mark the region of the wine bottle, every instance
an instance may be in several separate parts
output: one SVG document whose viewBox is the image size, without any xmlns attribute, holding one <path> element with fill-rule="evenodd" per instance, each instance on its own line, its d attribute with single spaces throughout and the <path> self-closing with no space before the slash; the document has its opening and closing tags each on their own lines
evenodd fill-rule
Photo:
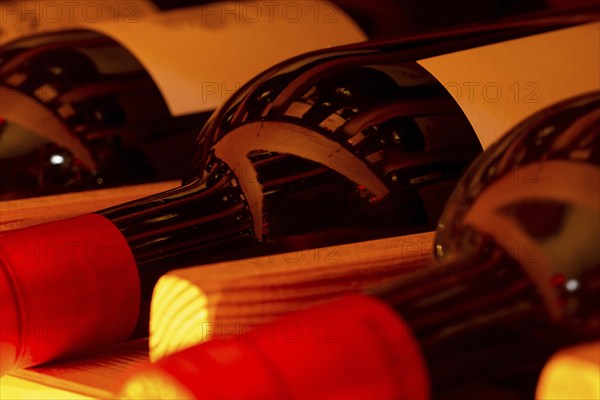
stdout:
<svg viewBox="0 0 600 400">
<path fill-rule="evenodd" d="M 228 9 L 224 19 L 217 16 L 209 6 L 162 14 L 139 21 L 117 20 L 72 24 L 71 28 L 77 30 L 46 33 L 18 40 L 1 47 L 0 57 L 0 200 L 155 181 L 181 179 L 195 137 L 216 107 L 243 82 L 272 64 L 305 51 L 364 40 L 364 35 L 344 13 L 324 2 L 336 16 L 336 24 L 327 23 L 308 14 L 306 5 L 296 5 L 295 10 L 301 13 L 292 23 L 280 10 L 288 3 L 282 3 L 269 14 L 249 20 L 250 10 L 240 8 L 240 2 L 220 5 Z M 283 43 L 274 43 L 268 54 L 263 51 L 263 37 L 278 33 Z M 206 59 L 230 60 L 228 53 L 236 58 L 226 70 L 216 61 L 207 66 Z M 44 18 L 44 4 L 35 4 L 29 11 Z M 301 40 L 287 40 L 304 30 L 308 31 Z M 185 36 L 186 52 L 180 51 L 181 36 Z M 265 7 L 255 4 L 251 11 L 262 12 Z M 219 25 L 216 32 L 208 27 Z"/>
<path fill-rule="evenodd" d="M 556 87 L 554 79 L 544 87 L 545 100 L 596 86 L 597 68 L 588 68 L 589 54 L 597 50 L 596 24 L 576 25 L 598 19 L 595 14 L 582 13 L 553 18 L 546 17 L 394 41 L 345 47 L 312 53 L 273 67 L 244 86 L 215 113 L 198 137 L 193 161 L 181 188 L 77 218 L 20 230 L 2 236 L 2 319 L 4 324 L 2 372 L 14 366 L 22 367 L 106 343 L 128 339 L 137 324 L 137 335 L 147 331 L 148 305 L 155 282 L 167 270 L 185 266 L 417 232 L 434 230 L 447 198 L 461 174 L 491 138 L 474 132 L 469 118 L 449 92 L 420 62 L 441 54 L 551 30 L 558 30 L 517 40 L 517 45 L 528 49 L 530 41 L 541 42 L 555 69 L 566 73 L 567 87 Z M 44 341 L 26 337 L 39 328 L 61 326 L 60 340 Z M 524 60 L 506 55 L 505 45 L 515 46 L 514 40 L 481 48 L 485 51 L 499 53 L 517 68 Z M 562 47 L 561 41 L 580 41 L 576 49 Z M 559 46 L 549 54 L 546 46 Z M 543 69 L 547 61 L 537 59 Z"/>
<path fill-rule="evenodd" d="M 2 48 L 0 55 L 1 114 L 0 131 L 0 199 L 4 200 L 122 185 L 180 178 L 184 166 L 180 154 L 186 154 L 198 131 L 207 120 L 210 112 L 195 113 L 184 116 L 172 116 L 162 95 L 152 78 L 131 52 L 114 40 L 97 32 L 79 30 L 69 32 L 49 33 L 16 41 Z"/>
<path fill-rule="evenodd" d="M 368 295 L 355 295 L 285 317 L 274 324 L 260 326 L 252 333 L 229 339 L 219 339 L 181 351 L 142 368 L 123 385 L 122 397 L 157 398 L 176 392 L 179 398 L 235 398 L 239 399 L 288 398 L 330 399 L 335 398 L 440 398 L 452 388 L 468 382 L 494 382 L 533 399 L 538 375 L 549 356 L 561 346 L 600 338 L 598 301 L 600 297 L 600 257 L 597 245 L 600 239 L 600 92 L 596 91 L 555 105 L 521 123 L 475 161 L 456 188 L 441 219 L 436 242 L 439 259 L 438 264 Z"/>
</svg>

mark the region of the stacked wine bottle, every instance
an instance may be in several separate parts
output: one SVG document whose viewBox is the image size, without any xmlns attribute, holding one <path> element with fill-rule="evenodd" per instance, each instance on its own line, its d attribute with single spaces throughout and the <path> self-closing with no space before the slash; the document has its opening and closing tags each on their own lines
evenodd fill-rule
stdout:
<svg viewBox="0 0 600 400">
<path fill-rule="evenodd" d="M 197 138 L 193 161 L 180 188 L 77 218 L 3 234 L 0 279 L 2 298 L 2 323 L 12 327 L 2 338 L 1 373 L 16 367 L 25 367 L 147 333 L 148 304 L 156 280 L 169 269 L 263 254 L 434 230 L 448 198 L 462 174 L 483 148 L 466 114 L 441 82 L 416 60 L 556 30 L 597 21 L 597 14 L 585 12 L 549 18 L 543 17 L 379 43 L 371 43 L 321 51 L 295 58 L 269 69 L 243 87 L 214 114 Z M 50 323 L 69 327 L 78 320 L 77 328 L 62 340 L 50 342 L 27 339 L 30 326 Z M 50 243 L 61 256 L 53 259 L 39 255 Z M 84 336 L 86 325 L 100 327 L 94 341 Z M 93 245 L 96 258 L 85 252 Z M 440 255 L 450 252 L 442 246 Z M 575 66 L 579 60 L 566 60 Z"/>
<path fill-rule="evenodd" d="M 350 17 L 328 1 L 320 3 L 321 8 L 336 16 L 336 25 L 310 16 L 310 3 L 293 3 L 298 14 L 291 22 L 280 12 L 290 3 L 284 1 L 273 6 L 260 2 L 252 3 L 252 11 L 266 17 L 251 18 L 244 2 L 223 2 L 222 7 L 229 10 L 223 19 L 211 4 L 143 16 L 136 2 L 109 5 L 104 8 L 97 4 L 21 4 L 14 2 L 2 7 L 3 20 L 18 21 L 30 18 L 47 23 L 47 13 L 57 13 L 57 21 L 68 13 L 72 30 L 55 31 L 59 22 L 37 27 L 54 31 L 21 38 L 3 45 L 0 51 L 0 200 L 5 200 L 157 181 L 181 179 L 195 137 L 216 107 L 242 84 L 270 65 L 306 51 L 365 40 L 366 36 Z M 81 11 L 96 8 L 103 18 L 112 10 L 114 15 L 99 22 Z M 265 50 L 262 40 L 277 33 L 282 42 Z M 172 50 L 183 42 L 194 42 L 198 49 Z M 303 39 L 291 43 L 289 39 L 300 33 Z M 240 40 L 237 31 L 244 31 L 244 41 Z M 206 29 L 216 23 L 221 29 Z M 229 48 L 227 55 L 221 51 L 223 47 Z M 219 61 L 229 67 L 221 69 Z"/>
<path fill-rule="evenodd" d="M 439 225 L 436 240 L 438 264 L 393 284 L 370 292 L 371 296 L 355 295 L 282 318 L 268 328 L 255 328 L 270 335 L 250 334 L 228 339 L 218 339 L 178 352 L 138 371 L 122 387 L 121 396 L 140 398 L 167 398 L 175 393 L 179 398 L 237 398 L 242 399 L 291 398 L 331 399 L 338 398 L 439 398 L 465 392 L 464 385 L 470 383 L 479 388 L 470 395 L 489 394 L 494 385 L 519 398 L 533 398 L 540 371 L 553 352 L 565 345 L 600 339 L 599 287 L 600 261 L 597 245 L 600 241 L 600 92 L 594 92 L 554 106 L 523 122 L 483 154 L 465 174 L 451 198 Z M 318 340 L 311 334 L 316 326 L 335 326 L 335 331 L 327 340 Z M 299 333 L 292 340 L 284 327 L 291 326 Z"/>
<path fill-rule="evenodd" d="M 80 30 L 41 35 L 16 41 L 3 47 L 0 56 L 1 123 L 0 128 L 0 179 L 2 183 L 0 199 L 4 200 L 162 180 L 178 179 L 181 175 L 189 145 L 210 114 L 199 113 L 178 117 L 172 117 L 160 91 L 147 71 L 128 50 L 111 38 L 96 32 Z"/>
</svg>

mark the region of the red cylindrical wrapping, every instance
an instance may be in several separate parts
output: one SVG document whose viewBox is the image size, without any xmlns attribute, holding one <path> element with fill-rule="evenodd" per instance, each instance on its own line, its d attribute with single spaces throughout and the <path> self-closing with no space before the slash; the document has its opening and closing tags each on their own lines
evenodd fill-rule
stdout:
<svg viewBox="0 0 600 400">
<path fill-rule="evenodd" d="M 406 324 L 382 301 L 363 295 L 356 295 L 284 317 L 272 324 L 240 327 L 227 338 L 210 341 L 171 355 L 134 373 L 124 385 L 122 394 L 126 395 L 129 388 L 137 396 L 149 398 L 160 393 L 170 393 L 156 384 L 145 385 L 144 378 L 176 385 L 179 393 L 186 392 L 198 399 L 271 399 L 281 398 L 296 399 L 332 399 L 336 398 L 353 399 L 376 398 L 380 399 L 429 398 L 428 373 L 418 344 Z M 160 391 L 155 393 L 145 393 L 143 388 Z"/>
<path fill-rule="evenodd" d="M 136 265 L 126 241 L 117 228 L 108 220 L 100 215 L 90 214 L 74 218 L 0 234 L 0 312 L 1 332 L 0 375 L 15 367 L 24 367 L 40 363 L 81 350 L 126 340 L 132 333 L 137 321 L 140 307 L 140 286 Z"/>
</svg>

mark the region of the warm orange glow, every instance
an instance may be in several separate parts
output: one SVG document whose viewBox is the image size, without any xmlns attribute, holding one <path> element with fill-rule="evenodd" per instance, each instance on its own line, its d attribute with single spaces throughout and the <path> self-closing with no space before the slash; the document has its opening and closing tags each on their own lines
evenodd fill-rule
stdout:
<svg viewBox="0 0 600 400">
<path fill-rule="evenodd" d="M 190 399 L 194 399 L 194 396 L 182 385 L 176 380 L 171 377 L 166 373 L 162 373 L 159 370 L 155 371 L 148 371 L 143 373 L 139 373 L 127 381 L 117 398 L 128 399 L 179 399 L 183 400 Z"/>
<path fill-rule="evenodd" d="M 158 282 L 154 290 L 153 300 L 151 305 L 150 334 L 149 344 L 151 361 L 155 361 L 167 355 L 207 340 L 205 336 L 205 329 L 198 329 L 208 323 L 208 315 L 207 298 L 200 288 L 183 278 L 173 274 L 166 274 Z"/>
<path fill-rule="evenodd" d="M 536 398 L 542 400 L 581 400 L 600 399 L 600 342 L 595 342 L 560 351 L 547 363 L 541 375 L 536 394 Z"/>
<path fill-rule="evenodd" d="M 73 392 L 52 387 L 42 384 L 11 376 L 5 376 L 0 379 L 0 399 L 21 400 L 31 399 L 48 400 L 58 400 L 67 399 L 71 400 L 86 399 L 91 399 L 91 397 L 79 394 Z"/>
</svg>

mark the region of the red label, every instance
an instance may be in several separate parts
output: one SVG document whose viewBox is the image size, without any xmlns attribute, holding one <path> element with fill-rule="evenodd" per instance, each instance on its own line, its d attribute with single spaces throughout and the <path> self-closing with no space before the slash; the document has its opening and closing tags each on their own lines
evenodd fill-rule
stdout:
<svg viewBox="0 0 600 400">
<path fill-rule="evenodd" d="M 255 326 L 241 335 L 225 340 L 215 340 L 193 347 L 160 360 L 153 368 L 160 368 L 176 379 L 199 399 L 217 398 L 260 399 L 279 398 L 300 399 L 424 399 L 430 396 L 427 370 L 418 344 L 407 326 L 386 304 L 367 296 L 355 295 L 301 312 L 288 315 L 272 324 Z"/>
<path fill-rule="evenodd" d="M 138 318 L 140 303 L 140 286 L 135 261 L 125 239 L 117 228 L 108 220 L 100 215 L 90 214 L 70 219 L 13 231 L 0 235 L 0 286 L 4 289 L 0 294 L 2 301 L 1 314 L 2 374 L 12 367 L 24 367 L 45 362 L 65 354 L 126 340 L 132 333 Z"/>
</svg>

